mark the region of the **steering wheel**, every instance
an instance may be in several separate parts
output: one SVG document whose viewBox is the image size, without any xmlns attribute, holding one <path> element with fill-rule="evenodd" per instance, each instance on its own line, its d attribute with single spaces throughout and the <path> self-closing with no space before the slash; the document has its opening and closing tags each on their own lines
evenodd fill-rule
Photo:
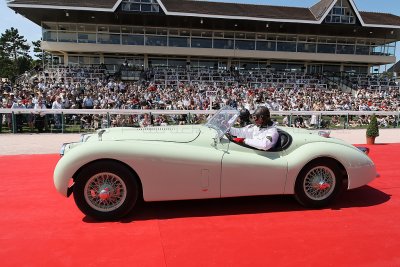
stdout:
<svg viewBox="0 0 400 267">
<path fill-rule="evenodd" d="M 225 133 L 225 135 L 228 139 L 229 141 L 233 142 L 233 138 L 234 138 L 229 132 L 229 131 Z"/>
</svg>

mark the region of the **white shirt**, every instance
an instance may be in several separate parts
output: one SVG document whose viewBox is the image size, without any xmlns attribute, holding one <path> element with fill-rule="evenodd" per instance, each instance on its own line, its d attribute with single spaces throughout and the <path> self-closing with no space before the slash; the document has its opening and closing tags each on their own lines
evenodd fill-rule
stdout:
<svg viewBox="0 0 400 267">
<path fill-rule="evenodd" d="M 230 128 L 230 132 L 231 134 L 240 138 L 245 138 L 244 143 L 247 145 L 263 150 L 268 150 L 274 146 L 278 142 L 279 134 L 275 125 L 265 128 L 261 128 L 255 125 L 249 125 L 242 128 Z"/>
<path fill-rule="evenodd" d="M 52 109 L 62 109 L 63 108 L 61 102 L 60 104 L 57 100 L 53 102 L 52 105 Z"/>
</svg>

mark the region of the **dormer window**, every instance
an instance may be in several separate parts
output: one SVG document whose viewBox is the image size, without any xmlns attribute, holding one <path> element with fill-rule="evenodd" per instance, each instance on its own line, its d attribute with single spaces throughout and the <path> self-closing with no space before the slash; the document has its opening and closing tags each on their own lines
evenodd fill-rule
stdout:
<svg viewBox="0 0 400 267">
<path fill-rule="evenodd" d="M 157 13 L 160 11 L 160 7 L 157 1 L 158 0 L 123 0 L 121 4 L 121 11 L 134 12 L 153 13 Z"/>
<path fill-rule="evenodd" d="M 325 19 L 326 24 L 327 23 L 340 24 L 355 24 L 356 22 L 356 18 L 354 13 L 349 2 L 346 0 L 338 0 L 337 2 Z"/>
</svg>

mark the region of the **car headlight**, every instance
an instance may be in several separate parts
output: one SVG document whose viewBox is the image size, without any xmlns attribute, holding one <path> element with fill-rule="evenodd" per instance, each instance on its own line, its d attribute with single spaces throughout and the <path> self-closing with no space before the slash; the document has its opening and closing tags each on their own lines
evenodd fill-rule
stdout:
<svg viewBox="0 0 400 267">
<path fill-rule="evenodd" d="M 69 145 L 69 143 L 65 143 L 61 146 L 60 151 L 60 155 L 61 157 L 64 156 L 65 150 L 67 145 Z"/>
</svg>

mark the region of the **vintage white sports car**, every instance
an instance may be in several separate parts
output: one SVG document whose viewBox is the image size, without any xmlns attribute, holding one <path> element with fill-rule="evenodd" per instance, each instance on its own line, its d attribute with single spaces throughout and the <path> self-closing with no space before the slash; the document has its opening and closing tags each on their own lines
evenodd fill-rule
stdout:
<svg viewBox="0 0 400 267">
<path fill-rule="evenodd" d="M 261 151 L 245 145 L 235 143 L 227 133 L 230 127 L 234 127 L 239 114 L 237 110 L 226 107 L 217 112 L 205 125 L 195 125 L 137 128 L 113 128 L 100 130 L 96 133 L 82 136 L 80 142 L 64 144 L 61 150 L 61 157 L 54 171 L 54 184 L 59 193 L 67 197 L 73 193 L 76 204 L 84 214 L 99 220 L 110 220 L 120 218 L 132 210 L 139 200 L 156 201 L 219 198 L 258 195 L 293 194 L 302 205 L 313 208 L 323 207 L 329 203 L 344 189 L 352 189 L 365 185 L 377 177 L 375 165 L 364 151 L 335 138 L 326 138 L 314 132 L 292 128 L 279 128 L 280 137 L 277 145 L 269 151 Z"/>
</svg>

